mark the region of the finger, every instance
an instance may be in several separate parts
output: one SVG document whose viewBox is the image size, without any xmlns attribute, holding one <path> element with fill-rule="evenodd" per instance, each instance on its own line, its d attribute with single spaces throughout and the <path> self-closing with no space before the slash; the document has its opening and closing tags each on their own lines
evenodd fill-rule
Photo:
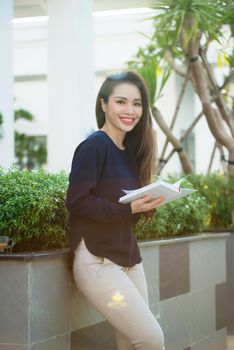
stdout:
<svg viewBox="0 0 234 350">
<path fill-rule="evenodd" d="M 145 201 L 143 202 L 148 203 L 146 202 L 151 203 L 157 203 L 161 202 L 160 203 L 164 200 L 165 200 L 165 196 L 161 196 L 156 198 L 151 196 L 148 196 L 144 197 Z"/>
<path fill-rule="evenodd" d="M 159 198 L 158 198 L 154 200 L 147 203 L 145 203 L 145 208 L 147 211 L 150 210 L 157 208 L 165 199 L 165 197 L 161 197 Z"/>
</svg>

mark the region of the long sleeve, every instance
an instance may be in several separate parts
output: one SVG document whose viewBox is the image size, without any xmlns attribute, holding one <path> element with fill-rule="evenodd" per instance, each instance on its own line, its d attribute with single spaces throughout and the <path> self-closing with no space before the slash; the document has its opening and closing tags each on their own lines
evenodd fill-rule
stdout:
<svg viewBox="0 0 234 350">
<path fill-rule="evenodd" d="M 95 144 L 84 141 L 76 150 L 73 159 L 71 172 L 69 178 L 69 184 L 66 202 L 67 207 L 71 214 L 97 221 L 106 222 L 110 222 L 118 220 L 132 220 L 133 216 L 130 204 L 126 205 L 115 202 L 111 202 L 106 198 L 99 197 L 94 194 L 96 187 L 101 176 L 105 158 L 105 145 L 101 144 Z"/>
</svg>

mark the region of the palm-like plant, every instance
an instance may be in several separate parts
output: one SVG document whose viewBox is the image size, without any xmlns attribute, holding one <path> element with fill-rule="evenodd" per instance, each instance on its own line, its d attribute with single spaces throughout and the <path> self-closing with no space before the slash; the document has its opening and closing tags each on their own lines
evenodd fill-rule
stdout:
<svg viewBox="0 0 234 350">
<path fill-rule="evenodd" d="M 219 150 L 224 171 L 228 173 L 228 179 L 234 175 L 234 98 L 231 94 L 234 81 L 234 4 L 233 0 L 160 0 L 155 3 L 154 9 L 157 10 L 154 20 L 155 28 L 149 44 L 145 49 L 141 49 L 145 56 L 145 61 L 141 58 L 141 62 L 136 55 L 136 64 L 139 68 L 146 62 L 148 55 L 165 67 L 170 67 L 172 71 L 185 79 L 179 96 L 170 129 L 166 124 L 158 110 L 153 107 L 153 114 L 159 125 L 165 133 L 167 137 L 160 159 L 158 168 L 160 172 L 173 153 L 173 150 L 165 159 L 166 146 L 169 141 L 176 149 L 176 144 L 186 137 L 201 117 L 204 115 L 215 141 L 209 168 L 210 169 L 216 148 Z M 201 111 L 179 141 L 173 134 L 172 130 L 182 99 L 185 88 L 188 81 L 191 81 L 193 88 L 201 103 Z M 182 146 L 178 152 L 184 172 L 188 172 L 192 170 L 187 167 L 188 163 L 186 157 L 180 157 L 184 154 Z M 212 46 L 216 48 L 216 65 L 210 54 Z M 218 81 L 215 70 L 218 65 L 222 79 Z M 232 210 L 232 220 L 234 223 L 234 210 Z M 225 64 L 225 69 L 221 69 Z M 230 197 L 234 193 L 229 193 Z"/>
<path fill-rule="evenodd" d="M 154 10 L 158 10 L 153 18 L 155 28 L 148 46 L 140 51 L 141 55 L 137 54 L 135 58 L 135 65 L 148 81 L 148 74 L 144 74 L 144 64 L 154 61 L 179 75 L 185 78 L 175 111 L 173 120 L 170 128 L 160 121 L 161 115 L 157 109 L 153 108 L 153 115 L 167 136 L 167 142 L 171 142 L 175 148 L 180 150 L 179 155 L 185 172 L 190 172 L 186 158 L 181 158 L 182 148 L 178 147 L 180 141 L 173 135 L 172 130 L 187 82 L 191 81 L 193 87 L 201 102 L 201 111 L 184 136 L 185 138 L 203 114 L 206 118 L 210 129 L 215 139 L 215 146 L 221 151 L 225 171 L 234 174 L 234 134 L 233 97 L 228 96 L 229 86 L 234 80 L 234 4 L 232 0 L 176 0 L 160 0 L 155 2 Z M 219 66 L 226 65 L 225 74 L 223 72 L 222 83 L 218 84 L 214 71 L 214 63 L 208 59 L 210 48 L 214 42 L 219 52 L 217 56 Z M 162 154 L 160 158 L 164 158 L 166 147 L 164 146 Z M 228 160 L 224 156 L 225 150 L 228 154 Z M 164 163 L 158 166 L 160 172 Z M 169 153 L 167 160 L 171 157 Z"/>
</svg>

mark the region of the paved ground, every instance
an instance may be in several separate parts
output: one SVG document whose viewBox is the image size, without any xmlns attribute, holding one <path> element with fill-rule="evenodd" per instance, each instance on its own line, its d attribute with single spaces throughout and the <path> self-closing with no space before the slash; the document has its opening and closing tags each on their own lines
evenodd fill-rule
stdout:
<svg viewBox="0 0 234 350">
<path fill-rule="evenodd" d="M 227 350 L 234 350 L 234 336 L 228 336 L 227 345 Z"/>
</svg>

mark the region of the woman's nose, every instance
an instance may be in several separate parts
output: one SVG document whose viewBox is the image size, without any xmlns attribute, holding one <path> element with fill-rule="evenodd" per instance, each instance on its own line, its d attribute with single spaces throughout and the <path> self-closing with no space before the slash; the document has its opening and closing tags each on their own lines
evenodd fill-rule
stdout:
<svg viewBox="0 0 234 350">
<path fill-rule="evenodd" d="M 134 112 L 134 109 L 132 104 L 128 103 L 130 104 L 126 104 L 126 110 L 125 108 L 126 113 L 131 114 L 135 113 Z"/>
</svg>

